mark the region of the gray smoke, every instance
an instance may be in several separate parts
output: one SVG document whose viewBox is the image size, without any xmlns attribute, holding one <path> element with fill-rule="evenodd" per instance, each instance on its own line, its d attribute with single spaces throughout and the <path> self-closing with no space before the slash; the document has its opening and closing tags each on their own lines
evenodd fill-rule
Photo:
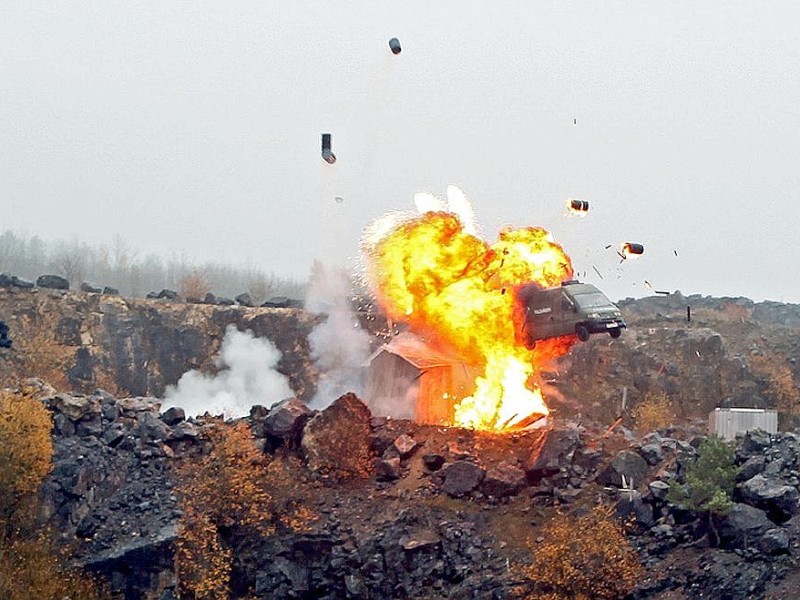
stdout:
<svg viewBox="0 0 800 600">
<path fill-rule="evenodd" d="M 215 359 L 215 364 L 222 369 L 215 375 L 207 375 L 195 370 L 184 373 L 176 386 L 169 386 L 165 395 L 164 409 L 174 406 L 183 408 L 188 416 L 198 416 L 207 412 L 212 415 L 223 415 L 226 419 L 246 416 L 254 404 L 269 406 L 293 394 L 286 377 L 274 369 L 282 355 L 270 340 L 256 337 L 251 331 L 241 332 L 232 325 L 228 325 L 219 355 Z"/>
<path fill-rule="evenodd" d="M 317 392 L 308 405 L 316 409 L 323 409 L 346 392 L 353 392 L 363 398 L 365 382 L 365 364 L 370 352 L 370 340 L 368 332 L 360 328 L 359 323 L 351 308 L 352 283 L 347 271 L 343 268 L 329 267 L 316 260 L 312 269 L 305 305 L 308 311 L 326 315 L 326 319 L 312 331 L 309 337 L 312 359 L 320 372 Z"/>
</svg>

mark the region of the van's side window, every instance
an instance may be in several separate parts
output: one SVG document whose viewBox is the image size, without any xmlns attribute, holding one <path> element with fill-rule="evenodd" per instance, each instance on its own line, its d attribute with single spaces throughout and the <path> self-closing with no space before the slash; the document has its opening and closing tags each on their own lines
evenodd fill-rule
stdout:
<svg viewBox="0 0 800 600">
<path fill-rule="evenodd" d="M 565 295 L 562 295 L 562 308 L 565 310 L 572 310 L 574 306 L 573 302 Z"/>
</svg>

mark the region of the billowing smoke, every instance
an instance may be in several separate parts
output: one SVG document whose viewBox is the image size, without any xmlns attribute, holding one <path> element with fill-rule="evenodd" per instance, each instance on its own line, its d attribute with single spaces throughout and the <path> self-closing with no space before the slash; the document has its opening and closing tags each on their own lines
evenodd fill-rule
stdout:
<svg viewBox="0 0 800 600">
<path fill-rule="evenodd" d="M 293 394 L 286 377 L 274 369 L 282 355 L 270 340 L 255 337 L 251 331 L 241 332 L 232 325 L 228 325 L 219 355 L 214 359 L 216 365 L 223 369 L 215 375 L 207 375 L 195 370 L 183 374 L 176 386 L 169 386 L 165 395 L 164 409 L 174 406 L 183 408 L 188 416 L 198 416 L 207 412 L 212 415 L 222 415 L 226 418 L 234 418 L 247 415 L 254 404 L 269 406 Z"/>
<path fill-rule="evenodd" d="M 346 269 L 326 266 L 315 260 L 309 282 L 305 306 L 307 311 L 326 315 L 326 319 L 312 331 L 309 337 L 311 356 L 320 372 L 317 393 L 309 404 L 312 408 L 323 409 L 346 392 L 353 392 L 363 397 L 365 372 L 364 365 L 369 356 L 370 346 L 368 333 L 359 327 L 359 323 L 351 309 L 352 283 Z"/>
</svg>

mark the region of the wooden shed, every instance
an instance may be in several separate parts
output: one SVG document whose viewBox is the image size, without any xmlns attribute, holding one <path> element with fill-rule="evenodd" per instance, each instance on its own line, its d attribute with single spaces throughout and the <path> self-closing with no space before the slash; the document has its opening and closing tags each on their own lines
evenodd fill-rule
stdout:
<svg viewBox="0 0 800 600">
<path fill-rule="evenodd" d="M 453 421 L 453 406 L 474 391 L 475 379 L 481 373 L 476 368 L 435 347 L 409 332 L 403 332 L 374 352 L 368 360 L 366 394 L 366 401 L 375 415 L 412 419 L 420 423 L 450 425 Z"/>
</svg>

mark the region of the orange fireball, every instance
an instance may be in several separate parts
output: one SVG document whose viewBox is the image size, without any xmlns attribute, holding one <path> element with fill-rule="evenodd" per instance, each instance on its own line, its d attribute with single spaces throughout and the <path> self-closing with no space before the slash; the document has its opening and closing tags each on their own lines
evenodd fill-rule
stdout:
<svg viewBox="0 0 800 600">
<path fill-rule="evenodd" d="M 572 338 L 547 340 L 531 351 L 520 343 L 515 331 L 515 291 L 520 285 L 535 282 L 548 288 L 572 278 L 573 271 L 570 259 L 545 229 L 532 227 L 503 230 L 493 246 L 466 231 L 457 214 L 439 211 L 396 220 L 392 227 L 374 227 L 380 234 L 366 244 L 365 261 L 367 281 L 389 318 L 408 324 L 411 331 L 452 349 L 464 362 L 477 368 L 479 373 L 472 396 L 455 399 L 451 424 L 465 427 L 498 430 L 529 422 L 531 415 L 545 415 L 549 412 L 534 377 L 540 365 L 566 352 L 572 344 Z"/>
</svg>

